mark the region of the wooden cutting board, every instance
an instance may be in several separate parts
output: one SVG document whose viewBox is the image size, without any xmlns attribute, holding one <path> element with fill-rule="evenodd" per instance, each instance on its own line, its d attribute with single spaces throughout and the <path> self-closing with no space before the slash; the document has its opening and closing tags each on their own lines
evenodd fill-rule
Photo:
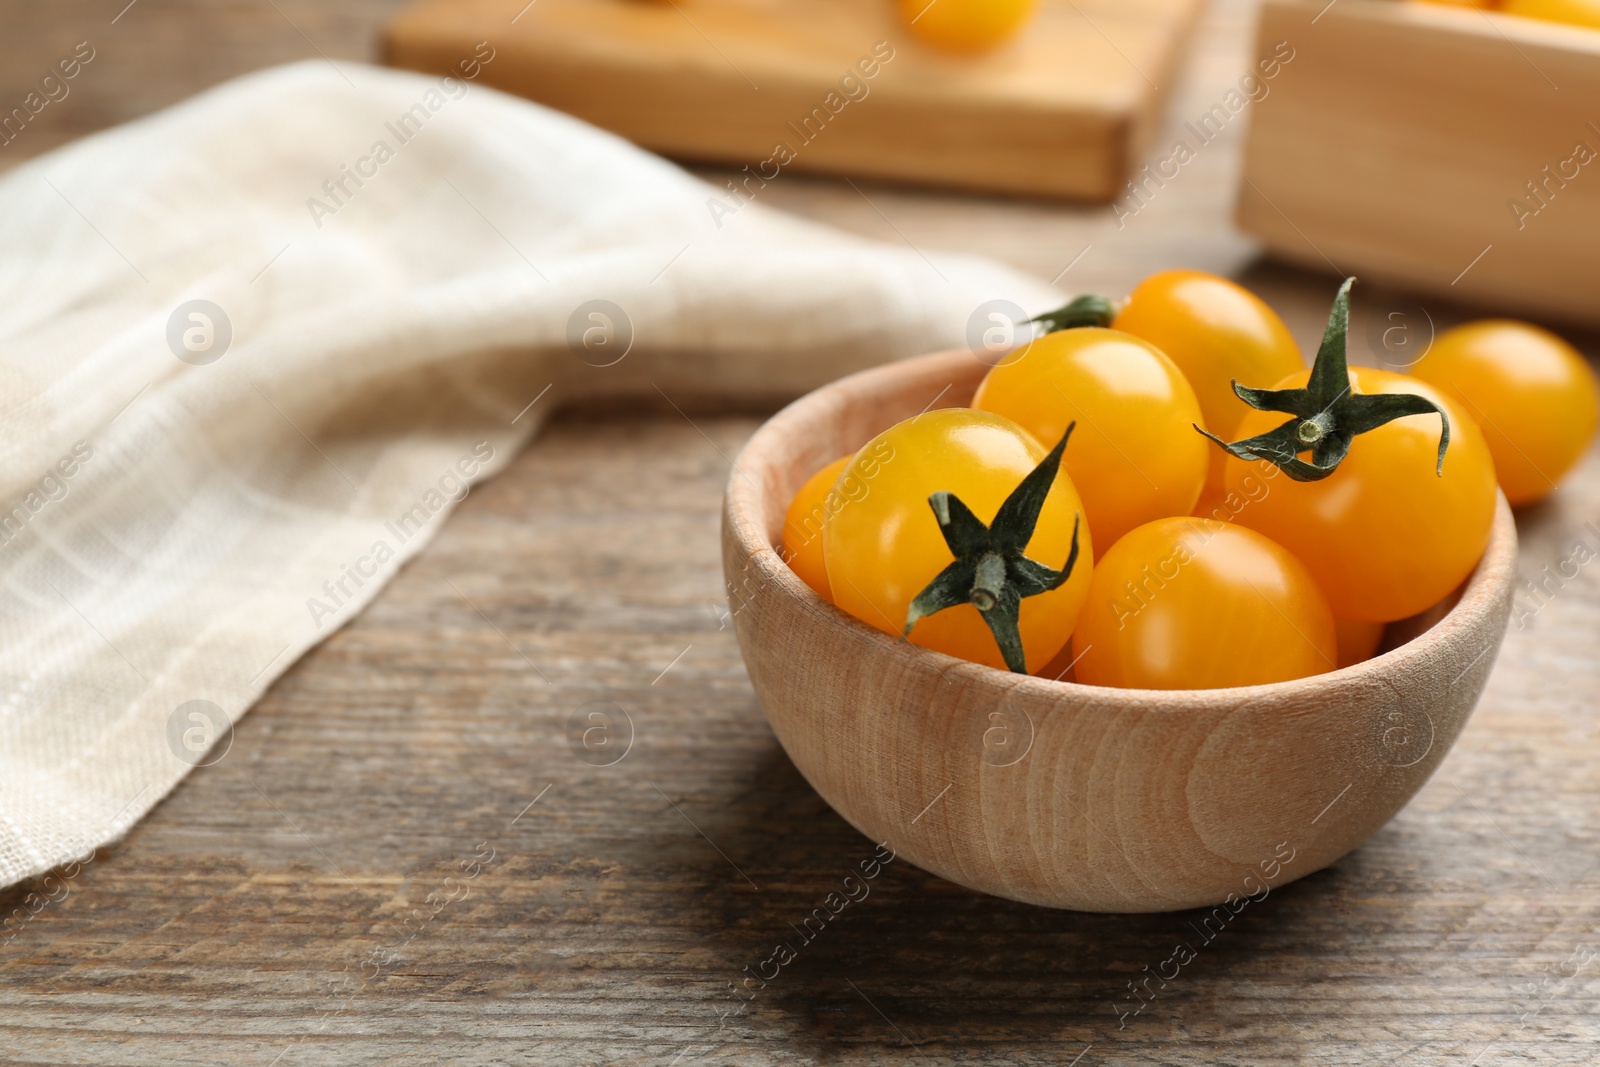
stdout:
<svg viewBox="0 0 1600 1067">
<path fill-rule="evenodd" d="M 494 52 L 477 80 L 560 109 L 674 157 L 744 166 L 765 178 L 801 170 L 1034 195 L 1102 200 L 1114 198 L 1155 130 L 1158 109 L 1200 0 L 1042 0 L 1035 19 L 1020 37 L 992 53 L 971 57 L 940 52 L 915 40 L 901 22 L 890 0 L 421 0 L 398 14 L 386 27 L 384 53 L 387 63 L 432 74 L 452 71 L 485 41 Z"/>
</svg>

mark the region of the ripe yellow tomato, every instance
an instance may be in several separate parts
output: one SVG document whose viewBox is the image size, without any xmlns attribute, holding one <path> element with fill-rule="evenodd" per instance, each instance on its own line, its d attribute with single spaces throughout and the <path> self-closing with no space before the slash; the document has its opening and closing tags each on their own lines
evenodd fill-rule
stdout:
<svg viewBox="0 0 1600 1067">
<path fill-rule="evenodd" d="M 1591 27 L 1600 27 L 1600 0 L 1506 0 L 1500 9 L 1507 13 L 1537 19 Z"/>
<path fill-rule="evenodd" d="M 1047 455 L 1047 449 L 1017 424 L 991 413 L 955 408 L 933 410 L 898 424 L 871 441 L 842 471 L 836 489 L 854 476 L 865 489 L 833 514 L 823 528 L 824 551 L 834 603 L 863 622 L 899 637 L 914 599 L 955 560 L 928 499 L 939 491 L 955 494 L 984 524 L 992 523 L 1000 506 Z M 1092 540 L 1086 528 L 1080 535 L 1080 553 L 1069 579 L 1057 589 L 1021 600 L 1019 627 L 1029 672 L 1037 672 L 1069 640 L 1092 573 Z M 976 607 L 964 603 L 921 618 L 908 635 L 913 643 L 1004 670 L 1006 666 L 995 638 Z M 1083 506 L 1068 476 L 1056 473 L 1025 551 L 1028 558 L 1059 570 L 1067 559 Z M 869 474 L 863 460 L 886 452 L 890 457 Z"/>
<path fill-rule="evenodd" d="M 1370 659 L 1375 655 L 1382 641 L 1386 627 L 1384 623 L 1355 621 L 1336 619 L 1338 658 L 1338 666 L 1342 668 Z"/>
<path fill-rule="evenodd" d="M 826 599 L 832 599 L 824 560 L 822 531 L 830 512 L 829 494 L 838 476 L 851 457 L 845 456 L 831 463 L 813 475 L 795 495 L 787 512 L 783 534 L 784 556 L 789 565 L 806 584 Z"/>
<path fill-rule="evenodd" d="M 1308 570 L 1285 549 L 1252 530 L 1214 520 L 1176 516 L 1151 522 L 1127 534 L 1098 561 L 1073 640 L 1076 679 L 1084 684 L 1153 689 L 1200 689 L 1251 685 L 1290 680 L 1335 669 L 1337 661 L 1335 623 L 1328 604 Z"/>
<path fill-rule="evenodd" d="M 1290 550 L 1313 573 L 1338 618 L 1383 623 L 1415 615 L 1443 599 L 1471 573 L 1487 544 L 1496 504 L 1495 470 L 1485 438 L 1463 408 L 1440 390 L 1408 376 L 1359 366 L 1350 370 L 1352 389 L 1359 394 L 1414 393 L 1435 403 L 1449 416 L 1450 440 L 1441 475 L 1436 473 L 1441 422 L 1435 413 L 1402 417 L 1356 437 L 1339 468 L 1323 480 L 1301 483 L 1286 477 L 1272 478 L 1268 491 L 1238 511 L 1233 521 L 1258 531 Z M 1263 434 L 1289 420 L 1283 413 L 1252 411 L 1236 430 L 1241 439 Z M 1227 490 L 1243 493 L 1246 478 L 1255 477 L 1257 465 L 1229 457 L 1226 468 Z M 1278 389 L 1304 388 L 1310 374 L 1303 371 L 1276 385 Z"/>
<path fill-rule="evenodd" d="M 1031 17 L 1036 6 L 1036 0 L 897 0 L 902 19 L 915 35 L 933 45 L 954 51 L 975 52 L 991 49 L 1014 36 Z"/>
<path fill-rule="evenodd" d="M 1261 299 L 1232 281 L 1213 274 L 1192 270 L 1168 270 L 1149 276 L 1136 287 L 1111 326 L 1147 340 L 1168 356 L 1188 379 L 1200 404 L 1206 428 L 1226 440 L 1236 440 L 1238 425 L 1252 409 L 1237 397 L 1230 383 L 1235 379 L 1245 386 L 1264 387 L 1306 367 L 1301 352 L 1280 317 Z M 1224 453 L 1214 449 L 1205 490 L 1206 500 L 1221 497 Z"/>
<path fill-rule="evenodd" d="M 1410 373 L 1449 394 L 1478 424 L 1486 439 L 1501 487 L 1512 505 L 1528 504 L 1546 496 L 1585 454 L 1600 426 L 1600 382 L 1582 357 L 1562 339 L 1536 326 L 1509 320 L 1485 320 L 1456 327 L 1441 334 Z"/>
<path fill-rule="evenodd" d="M 1195 393 L 1181 371 L 1154 344 L 1115 330 L 1087 327 L 1052 332 L 1016 350 L 986 375 L 971 405 L 1012 419 L 1042 442 L 1057 442 L 1070 422 L 1079 423 L 1064 457 L 1064 467 L 1081 496 L 1094 543 L 1107 548 L 1128 531 L 1153 519 L 1191 512 L 1206 478 L 1212 446 L 1192 428 L 1203 419 Z"/>
</svg>

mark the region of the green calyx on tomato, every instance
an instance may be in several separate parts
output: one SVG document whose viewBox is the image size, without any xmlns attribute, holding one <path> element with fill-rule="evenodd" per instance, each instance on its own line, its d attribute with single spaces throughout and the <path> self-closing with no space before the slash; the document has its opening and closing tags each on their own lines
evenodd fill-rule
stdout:
<svg viewBox="0 0 1600 1067">
<path fill-rule="evenodd" d="M 1062 570 L 1055 570 L 1023 555 L 1053 482 L 1061 468 L 1061 460 L 1076 423 L 1069 424 L 1057 445 L 1002 503 L 991 524 L 986 526 L 955 494 L 939 491 L 927 498 L 954 560 L 911 601 L 903 631 L 907 635 L 923 617 L 966 603 L 975 606 L 992 633 L 1007 667 L 1015 673 L 1028 674 L 1019 621 L 1021 600 L 1060 588 L 1070 577 L 1079 555 L 1082 515 L 1076 516 L 1069 553 Z"/>
<path fill-rule="evenodd" d="M 1116 316 L 1115 308 L 1107 298 L 1093 294 L 1086 294 L 1076 298 L 1065 306 L 1038 316 L 1029 321 L 1044 325 L 1046 333 L 1082 327 L 1109 327 Z"/>
<path fill-rule="evenodd" d="M 1450 422 L 1444 410 L 1427 398 L 1412 393 L 1360 394 L 1352 391 L 1346 355 L 1350 291 L 1356 279 L 1350 276 L 1339 289 L 1320 348 L 1305 387 L 1296 389 L 1254 389 L 1232 382 L 1236 395 L 1256 410 L 1287 413 L 1295 417 L 1272 431 L 1230 444 L 1199 426 L 1194 428 L 1242 461 L 1268 460 L 1296 481 L 1317 481 L 1332 475 L 1346 456 L 1354 438 L 1400 418 L 1420 414 L 1436 414 L 1442 419 L 1435 472 L 1442 477 L 1442 465 L 1450 440 Z M 1310 463 L 1298 458 L 1306 450 L 1313 454 Z"/>
</svg>

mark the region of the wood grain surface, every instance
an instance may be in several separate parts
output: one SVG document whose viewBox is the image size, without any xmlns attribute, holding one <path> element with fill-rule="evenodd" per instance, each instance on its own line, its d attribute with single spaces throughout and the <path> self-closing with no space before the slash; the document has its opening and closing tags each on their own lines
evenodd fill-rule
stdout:
<svg viewBox="0 0 1600 1067">
<path fill-rule="evenodd" d="M 1169 81 L 1199 0 L 1092 0 L 1044 4 L 1023 35 L 987 56 L 956 56 L 908 39 L 894 5 L 856 0 L 695 0 L 687 6 L 628 0 L 419 0 L 386 27 L 386 62 L 424 72 L 448 70 L 481 42 L 492 41 L 496 62 L 482 73 L 483 82 L 566 111 L 656 151 L 749 168 L 749 190 L 790 169 L 989 191 L 1101 200 L 1114 198 L 1160 122 L 1161 81 Z"/>
<path fill-rule="evenodd" d="M 0 914 L 39 909 L 0 945 L 0 1061 L 9 1064 L 603 1064 L 983 1063 L 1072 1065 L 1593 1065 L 1600 1036 L 1600 780 L 1595 694 L 1600 691 L 1600 563 L 1576 564 L 1575 541 L 1600 548 L 1600 453 L 1553 500 L 1518 516 L 1526 590 L 1479 710 L 1437 775 L 1393 822 L 1341 863 L 1252 904 L 1207 940 L 1197 915 L 1112 916 L 1054 912 L 980 896 L 896 861 L 881 866 L 869 893 L 807 942 L 797 928 L 877 847 L 831 812 L 783 755 L 760 713 L 724 613 L 717 520 L 728 460 L 759 423 L 756 416 L 574 413 L 556 423 L 498 480 L 475 491 L 435 542 L 360 619 L 301 661 L 241 724 L 229 755 L 195 774 L 126 839 L 75 873 L 0 893 Z M 1179 264 L 1239 272 L 1312 344 L 1334 290 L 1331 278 L 1252 262 L 1253 250 L 1230 226 L 1243 115 L 1134 214 L 956 197 L 785 176 L 762 201 L 884 240 L 994 255 L 1071 287 L 1120 292 L 1146 271 Z M 296 57 L 368 57 L 391 4 L 173 0 L 0 2 L 0 101 L 14 101 L 79 40 L 94 39 L 98 54 L 64 99 L 0 152 L 0 164 L 174 101 L 233 74 Z M 1207 11 L 1168 124 L 1172 136 L 1236 84 L 1250 59 L 1251 4 L 1225 0 Z M 1450 322 L 1464 311 L 1372 288 L 1357 295 L 1356 337 L 1374 336 L 1365 322 Z M 735 989 L 786 940 L 797 957 L 752 997 Z M 629 712 L 634 743 L 618 763 L 594 766 L 627 732 L 611 704 Z M 592 710 L 611 715 L 615 732 L 582 740 Z M 1179 944 L 1193 955 L 1173 974 Z"/>
<path fill-rule="evenodd" d="M 1261 40 L 1296 42 L 1293 75 L 1261 103 L 1248 147 L 1239 223 L 1279 254 L 1318 266 L 1328 263 L 1432 292 L 1456 290 L 1461 299 L 1496 300 L 1518 313 L 1550 315 L 1595 326 L 1600 320 L 1592 279 L 1600 272 L 1600 183 L 1581 180 L 1600 142 L 1593 102 L 1600 93 L 1600 34 L 1589 29 L 1424 3 L 1352 0 L 1327 9 L 1324 0 L 1273 0 L 1264 7 Z"/>
</svg>

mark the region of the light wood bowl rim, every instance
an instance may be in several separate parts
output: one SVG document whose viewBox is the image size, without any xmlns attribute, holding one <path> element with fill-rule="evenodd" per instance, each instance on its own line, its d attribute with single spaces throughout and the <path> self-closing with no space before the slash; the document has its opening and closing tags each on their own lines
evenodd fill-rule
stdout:
<svg viewBox="0 0 1600 1067">
<path fill-rule="evenodd" d="M 1104 687 L 1007 672 L 944 654 L 892 636 L 853 617 L 816 593 L 785 563 L 768 532 L 766 479 L 753 458 L 768 453 L 767 444 L 810 431 L 833 411 L 836 400 L 851 392 L 885 391 L 922 371 L 939 371 L 933 376 L 973 374 L 973 365 L 982 366 L 969 350 L 954 350 L 888 363 L 839 379 L 791 403 L 762 425 L 741 450 L 732 467 L 725 498 L 725 522 L 745 565 L 758 567 L 783 597 L 786 610 L 829 613 L 836 625 L 898 649 L 897 655 L 927 671 L 946 676 L 952 671 L 974 674 L 1018 696 L 1081 696 L 1096 714 L 1113 714 L 1132 709 L 1149 711 L 1227 710 L 1245 700 L 1272 698 L 1300 702 L 1314 698 L 1333 681 L 1404 672 L 1409 661 L 1424 659 L 1452 641 L 1455 633 L 1483 616 L 1492 615 L 1515 577 L 1517 539 L 1514 519 L 1503 494 L 1499 494 L 1489 541 L 1478 564 L 1459 591 L 1459 598 L 1431 626 L 1393 649 L 1347 667 L 1295 680 L 1240 687 L 1170 690 Z M 788 500 L 777 511 L 779 528 Z"/>
</svg>

